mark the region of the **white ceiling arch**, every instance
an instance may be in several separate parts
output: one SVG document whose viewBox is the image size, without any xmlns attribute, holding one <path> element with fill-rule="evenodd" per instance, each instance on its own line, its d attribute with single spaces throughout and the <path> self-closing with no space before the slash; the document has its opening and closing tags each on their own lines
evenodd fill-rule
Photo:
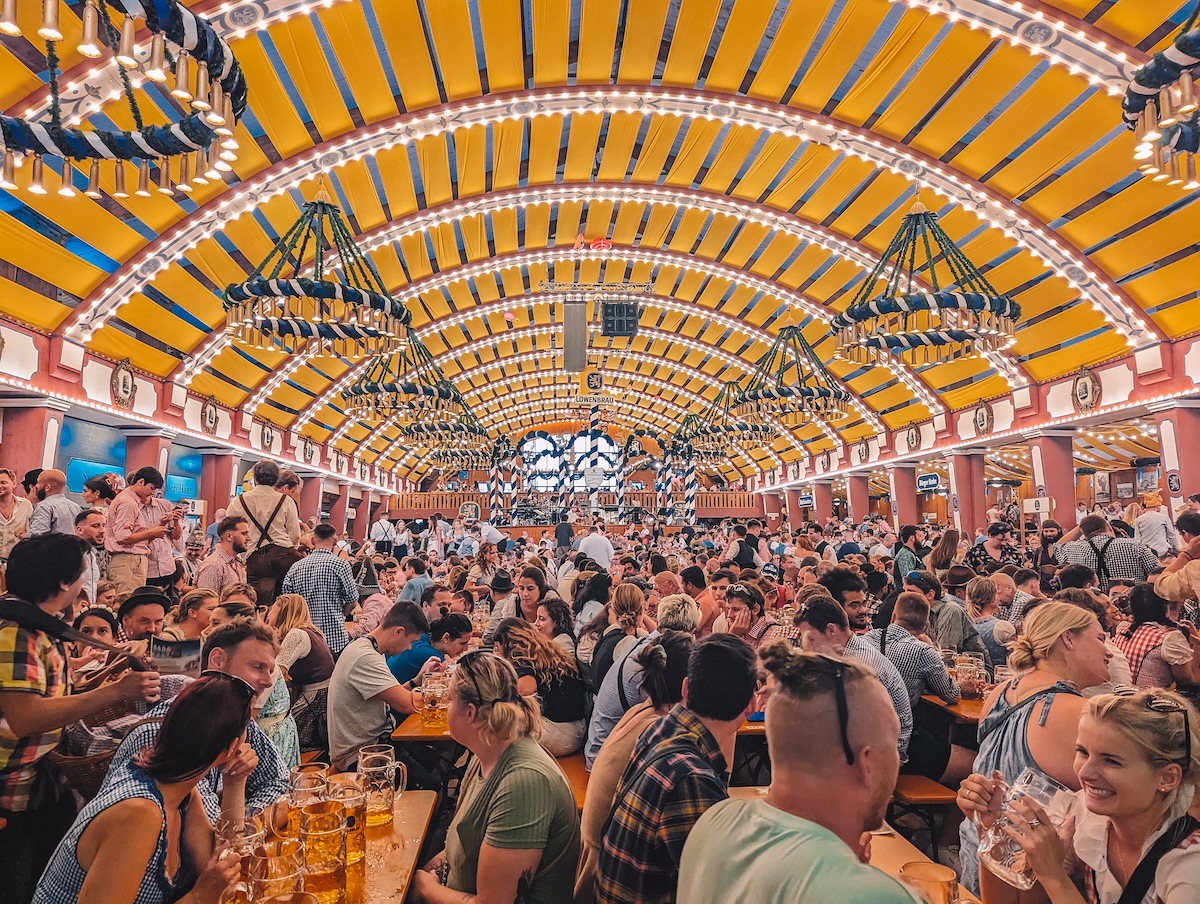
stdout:
<svg viewBox="0 0 1200 904">
<path fill-rule="evenodd" d="M 733 95 L 661 87 L 625 86 L 563 86 L 455 102 L 433 110 L 404 115 L 323 144 L 280 163 L 228 191 L 143 248 L 72 312 L 65 324 L 67 337 L 84 343 L 156 273 L 202 240 L 265 201 L 349 160 L 371 156 L 383 148 L 460 128 L 541 116 L 628 112 L 729 122 L 768 132 L 814 141 L 899 174 L 920 186 L 935 191 L 1004 232 L 1078 290 L 1134 348 L 1160 340 L 1163 335 L 1109 277 L 1095 270 L 1085 257 L 1020 208 L 988 187 L 896 141 L 817 114 Z"/>
</svg>

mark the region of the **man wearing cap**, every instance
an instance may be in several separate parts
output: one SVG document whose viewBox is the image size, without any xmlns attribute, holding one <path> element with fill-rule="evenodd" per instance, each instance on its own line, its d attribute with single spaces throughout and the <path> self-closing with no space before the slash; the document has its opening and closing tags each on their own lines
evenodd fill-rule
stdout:
<svg viewBox="0 0 1200 904">
<path fill-rule="evenodd" d="M 482 635 L 481 641 L 483 646 L 490 649 L 495 631 L 501 621 L 506 617 L 514 615 L 516 611 L 514 585 L 511 574 L 507 570 L 500 568 L 491 577 L 488 585 L 491 592 L 491 618 Z"/>
<path fill-rule="evenodd" d="M 338 538 L 338 530 L 328 523 L 321 523 L 314 530 L 312 552 L 291 566 L 284 578 L 281 593 L 297 593 L 303 597 L 308 605 L 314 624 L 322 631 L 331 650 L 335 656 L 347 645 L 348 637 L 345 626 L 345 607 L 359 600 L 359 589 L 355 582 L 350 562 L 335 556 L 333 550 Z"/>
<path fill-rule="evenodd" d="M 170 606 L 170 601 L 163 591 L 156 587 L 144 586 L 135 590 L 120 606 L 117 614 L 123 639 L 127 641 L 145 641 L 162 634 L 166 613 Z"/>
<path fill-rule="evenodd" d="M 1160 557 L 1170 552 L 1178 551 L 1180 547 L 1179 537 L 1169 517 L 1163 510 L 1163 499 L 1160 491 L 1155 490 L 1144 494 L 1143 505 L 1146 510 L 1134 523 L 1134 535 L 1137 540 L 1151 549 Z"/>
<path fill-rule="evenodd" d="M 906 575 L 903 582 L 904 590 L 917 593 L 925 597 L 930 606 L 930 626 L 929 635 L 938 649 L 951 649 L 958 653 L 972 651 L 986 654 L 984 644 L 970 617 L 962 605 L 954 601 L 954 597 L 944 594 L 942 585 L 930 571 L 915 571 Z M 967 582 L 976 576 L 971 570 L 962 566 L 952 566 L 947 576 L 953 590 L 963 591 Z"/>
</svg>

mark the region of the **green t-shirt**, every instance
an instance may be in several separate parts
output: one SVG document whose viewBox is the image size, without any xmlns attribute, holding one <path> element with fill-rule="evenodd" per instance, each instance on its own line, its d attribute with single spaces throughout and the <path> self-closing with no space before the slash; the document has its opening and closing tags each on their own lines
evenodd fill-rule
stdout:
<svg viewBox="0 0 1200 904">
<path fill-rule="evenodd" d="M 728 904 L 733 901 L 770 904 L 914 904 L 915 898 L 900 882 L 872 866 L 861 863 L 846 844 L 826 828 L 773 807 L 762 800 L 729 799 L 710 807 L 695 825 L 683 848 L 676 904 Z"/>
<path fill-rule="evenodd" d="M 480 846 L 485 842 L 493 848 L 521 850 L 543 849 L 543 853 L 535 879 L 523 900 L 529 904 L 559 904 L 572 898 L 580 844 L 579 824 L 573 795 L 556 761 L 531 738 L 522 738 L 508 747 L 486 780 L 481 777 L 477 759 L 468 767 L 458 807 L 447 834 L 446 851 L 449 868 L 447 887 L 471 894 L 477 893 L 477 869 Z"/>
</svg>

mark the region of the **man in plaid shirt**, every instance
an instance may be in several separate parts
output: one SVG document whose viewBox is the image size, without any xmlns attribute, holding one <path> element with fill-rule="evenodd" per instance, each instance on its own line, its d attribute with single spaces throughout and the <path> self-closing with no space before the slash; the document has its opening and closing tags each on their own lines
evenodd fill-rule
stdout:
<svg viewBox="0 0 1200 904">
<path fill-rule="evenodd" d="M 159 675 L 154 672 L 130 672 L 121 680 L 83 694 L 69 695 L 66 655 L 59 641 L 39 631 L 27 629 L 12 621 L 0 620 L 0 824 L 0 885 L 6 900 L 29 901 L 38 876 L 74 817 L 74 803 L 68 798 L 61 801 L 40 767 L 43 759 L 56 747 L 65 726 L 123 701 L 159 699 Z M 7 570 L 8 592 L 18 600 L 57 617 L 79 600 L 86 546 L 79 537 L 53 532 L 22 540 L 12 549 Z"/>
<path fill-rule="evenodd" d="M 313 550 L 288 570 L 280 592 L 300 594 L 305 600 L 314 623 L 323 633 L 335 657 L 349 641 L 345 626 L 347 605 L 359 602 L 359 591 L 349 562 L 334 555 L 333 551 L 338 539 L 336 528 L 327 523 L 321 523 L 314 529 Z"/>
<path fill-rule="evenodd" d="M 1113 582 L 1121 581 L 1132 585 L 1147 581 L 1150 574 L 1157 572 L 1159 565 L 1158 558 L 1148 547 L 1132 539 L 1114 537 L 1107 521 L 1101 515 L 1088 515 L 1078 524 L 1082 539 L 1061 543 L 1055 549 L 1055 559 L 1060 566 L 1075 564 L 1086 565 L 1094 570 L 1105 592 Z"/>
<path fill-rule="evenodd" d="M 757 683 L 757 661 L 751 646 L 733 634 L 715 634 L 698 643 L 690 656 L 685 691 L 686 699 L 644 732 L 616 789 L 615 806 L 605 827 L 598 863 L 597 904 L 666 904 L 674 901 L 682 848 L 693 825 L 709 807 L 727 797 L 727 764 L 721 752 L 722 745 L 733 743 L 738 729 L 752 709 Z"/>
</svg>

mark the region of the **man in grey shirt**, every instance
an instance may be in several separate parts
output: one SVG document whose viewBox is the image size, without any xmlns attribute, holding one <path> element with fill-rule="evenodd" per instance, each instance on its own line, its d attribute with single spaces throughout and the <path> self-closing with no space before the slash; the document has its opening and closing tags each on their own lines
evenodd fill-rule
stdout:
<svg viewBox="0 0 1200 904">
<path fill-rule="evenodd" d="M 585 755 L 586 767 L 590 770 L 602 744 L 625 713 L 643 699 L 642 683 L 642 669 L 636 660 L 637 654 L 655 641 L 663 630 L 676 630 L 694 634 L 701 621 L 701 609 L 693 598 L 685 594 L 675 594 L 664 597 L 658 604 L 659 630 L 640 639 L 615 661 L 607 673 L 597 694 L 589 728 Z"/>
<path fill-rule="evenodd" d="M 27 535 L 32 536 L 54 532 L 71 535 L 75 533 L 75 519 L 81 510 L 81 506 L 66 496 L 66 476 L 62 471 L 55 469 L 43 470 L 39 476 L 36 488 L 36 493 L 39 500 L 28 520 Z"/>
</svg>

